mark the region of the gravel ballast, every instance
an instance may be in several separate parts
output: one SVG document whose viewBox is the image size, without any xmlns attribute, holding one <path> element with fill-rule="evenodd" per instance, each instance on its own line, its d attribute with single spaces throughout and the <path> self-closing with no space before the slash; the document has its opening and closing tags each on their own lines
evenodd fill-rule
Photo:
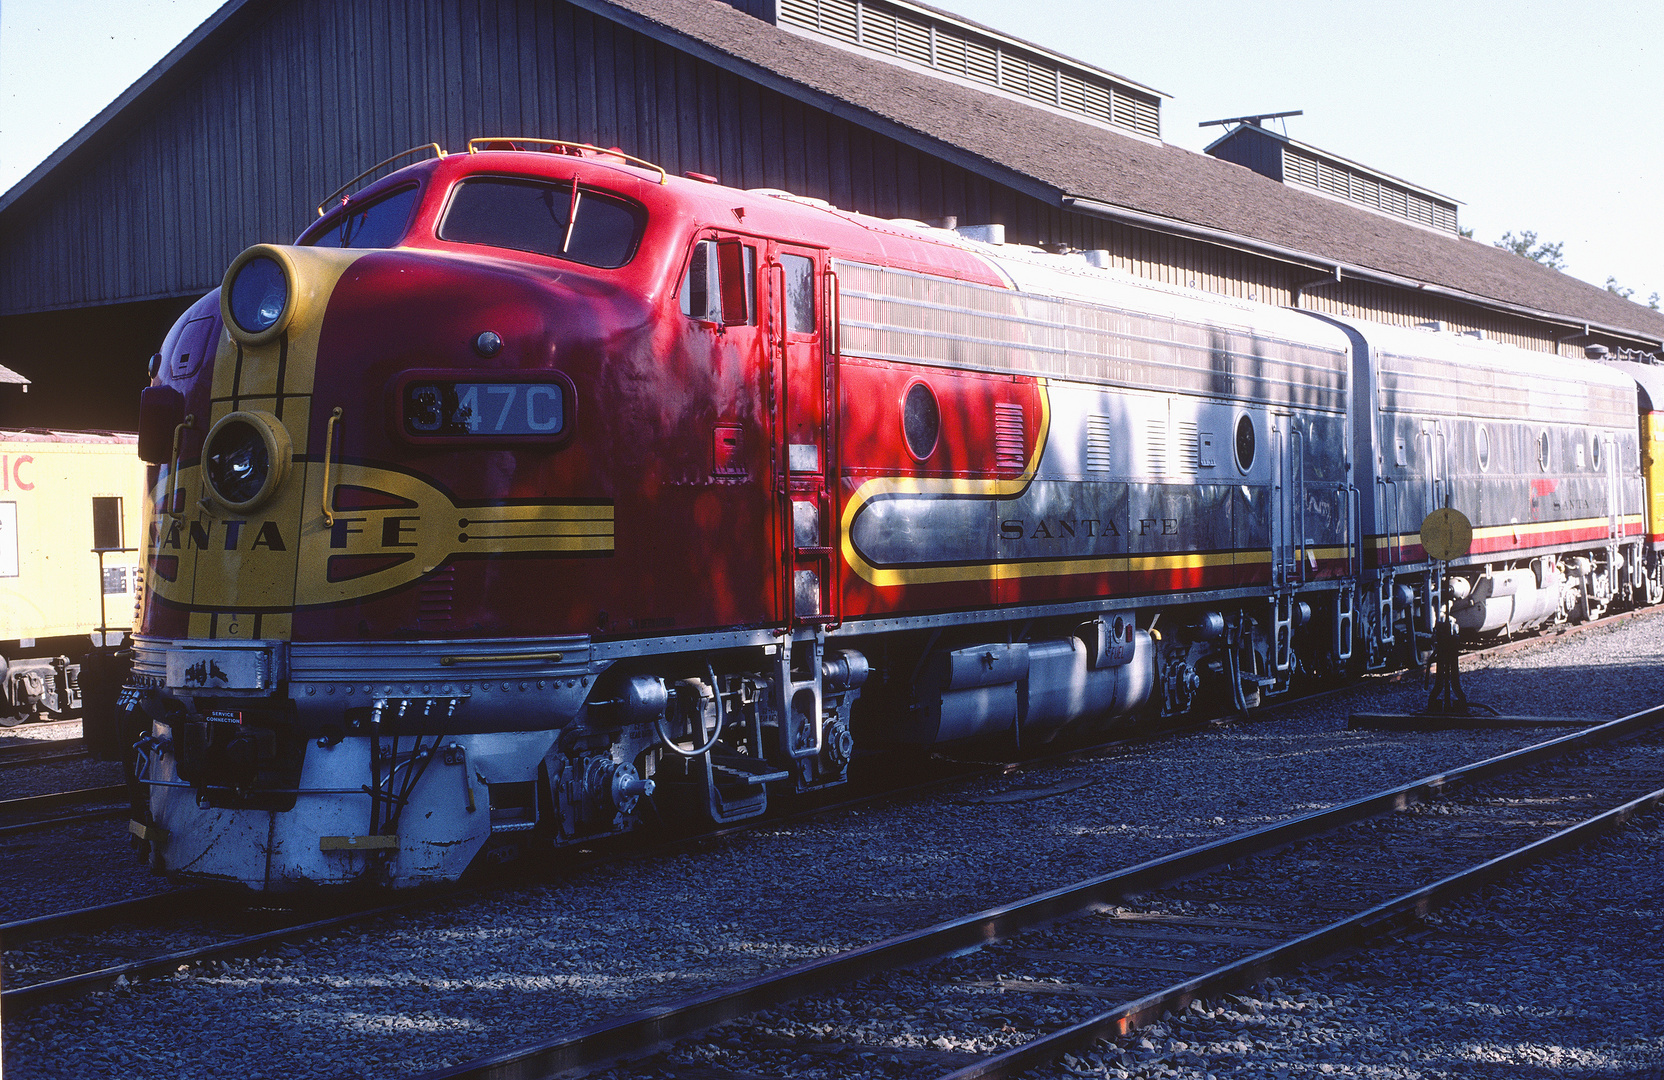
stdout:
<svg viewBox="0 0 1664 1080">
<path fill-rule="evenodd" d="M 579 872 L 477 901 L 408 914 L 248 960 L 208 965 L 4 1020 L 4 1072 L 17 1080 L 50 1076 L 363 1078 L 414 1073 L 544 1038 L 623 1011 L 978 909 L 1397 784 L 1554 734 L 1519 730 L 1413 733 L 1345 730 L 1347 711 L 1415 711 L 1428 693 L 1414 677 L 1394 686 L 1382 679 L 1273 719 L 959 786 L 810 822 L 770 826 L 690 852 Z M 1605 906 L 1634 907 L 1618 886 L 1583 889 L 1571 867 L 1618 865 L 1642 882 L 1664 870 L 1657 845 L 1629 850 L 1650 825 L 1557 864 L 1560 885 L 1509 884 L 1493 895 L 1525 897 L 1514 916 L 1472 908 L 1473 926 L 1492 920 L 1510 936 L 1482 940 L 1475 958 L 1451 954 L 1442 976 L 1418 943 L 1399 946 L 1403 979 L 1369 974 L 1396 950 L 1360 957 L 1353 989 L 1344 966 L 1246 996 L 1205 1021 L 1240 1050 L 1190 1051 L 1205 1044 L 1182 1017 L 1109 1054 L 1077 1057 L 1078 1075 L 1321 1076 L 1473 1075 L 1461 1054 L 1499 1054 L 1517 1070 L 1482 1075 L 1542 1075 L 1522 1037 L 1536 1011 L 1509 1012 L 1506 974 L 1533 963 L 1554 968 L 1568 952 L 1531 931 L 1533 903 L 1556 903 L 1552 929 L 1581 949 L 1565 995 L 1568 1064 L 1610 1036 L 1613 1029 L 1574 1021 L 1621 1000 L 1644 1032 L 1664 1032 L 1664 1006 L 1635 988 L 1658 985 L 1657 968 L 1626 968 L 1633 956 L 1660 956 L 1656 890 L 1608 955 L 1589 921 Z M 1664 619 L 1655 614 L 1463 666 L 1467 694 L 1506 713 L 1611 718 L 1664 701 Z M 8 902 L 33 879 L 97 880 L 103 850 L 64 842 L 75 861 L 0 843 L 0 877 Z M 1081 788 L 1015 802 L 986 802 L 986 796 L 1018 788 L 1052 789 L 1079 780 Z M 1499 981 L 1494 995 L 1455 979 L 1458 970 L 1478 979 L 1488 965 Z M 1611 1049 L 1614 1062 L 1644 1062 L 1646 1046 Z M 1622 1075 L 1640 1065 L 1590 1066 L 1582 1075 Z M 1254 1001 L 1259 1020 L 1232 1022 L 1229 1012 Z M 74 906 L 55 888 L 52 902 L 29 914 Z M 1426 1057 L 1395 1057 L 1410 1043 L 1429 1047 Z M 1421 995 L 1409 1010 L 1396 1009 L 1409 985 Z M 84 904 L 117 898 L 89 892 Z"/>
</svg>

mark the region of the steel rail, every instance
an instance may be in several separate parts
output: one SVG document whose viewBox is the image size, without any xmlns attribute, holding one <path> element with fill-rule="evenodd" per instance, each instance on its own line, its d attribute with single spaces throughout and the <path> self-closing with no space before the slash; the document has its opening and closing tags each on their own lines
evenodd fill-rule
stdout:
<svg viewBox="0 0 1664 1080">
<path fill-rule="evenodd" d="M 125 806 L 111 807 L 4 825 L 0 825 L 0 837 L 49 828 L 117 817 L 130 813 L 131 807 Z"/>
<path fill-rule="evenodd" d="M 413 1080 L 540 1080 L 570 1070 L 603 1064 L 767 1007 L 844 984 L 864 976 L 965 951 L 1003 939 L 1019 931 L 1116 901 L 1124 895 L 1159 888 L 1244 858 L 1333 831 L 1342 826 L 1403 809 L 1460 786 L 1529 767 L 1558 756 L 1638 735 L 1664 722 L 1664 705 L 1431 776 L 1327 809 L 1150 860 L 1012 903 L 895 936 L 869 945 L 697 994 L 679 1002 L 653 1007 L 581 1027 L 548 1040 L 421 1074 Z"/>
<path fill-rule="evenodd" d="M 83 995 L 115 985 L 119 979 L 133 980 L 168 973 L 184 965 L 248 954 L 274 944 L 307 937 L 356 921 L 394 912 L 426 900 L 408 900 L 401 903 L 354 911 L 321 919 L 295 923 L 275 929 L 232 939 L 209 946 L 176 952 L 25 986 L 0 992 L 0 1008 L 10 1012 Z"/>
<path fill-rule="evenodd" d="M 438 896 L 432 892 L 389 906 L 354 911 L 207 946 L 5 991 L 0 997 L 10 1008 L 26 1008 L 43 1001 L 59 1000 L 107 988 L 121 976 L 136 979 L 198 961 L 245 955 L 275 941 L 295 941 L 349 922 L 415 906 L 473 898 L 492 886 L 453 888 Z M 883 799 L 920 793 L 955 781 L 1002 772 L 1021 771 L 1066 760 L 1233 724 L 1241 719 L 1233 713 L 1222 717 L 1196 720 L 1140 730 L 1104 742 L 1060 749 L 1036 757 L 960 769 L 922 783 L 883 789 L 833 803 L 808 806 L 788 813 L 611 854 L 634 858 L 682 850 L 691 844 L 734 837 L 760 825 L 773 827 L 827 815 Z M 122 919 L 184 914 L 180 909 L 219 892 L 211 886 L 199 886 L 56 915 L 49 915 L 0 925 L 0 940 L 13 943 L 107 925 Z M 1363 684 L 1353 682 L 1272 702 L 1250 714 L 1249 720 L 1265 719 L 1282 710 L 1350 692 Z M 587 869 L 609 862 L 609 854 L 595 852 L 571 869 Z"/>
<path fill-rule="evenodd" d="M 210 945 L 15 988 L 0 993 L 0 1006 L 18 1010 L 106 989 L 123 976 L 132 980 L 177 969 L 181 965 L 248 954 L 273 943 L 299 940 L 357 920 L 419 906 L 479 898 L 495 885 L 451 887 L 440 893 L 430 891 L 392 905 L 360 909 Z M 677 853 L 694 844 L 734 837 L 760 826 L 777 827 L 930 790 L 952 782 L 999 773 L 1025 770 L 1077 757 L 1191 733 L 1235 721 L 1234 716 L 1165 726 L 1086 746 L 1066 748 L 1016 762 L 980 763 L 919 783 L 881 789 L 828 804 L 813 805 L 783 814 L 624 850 L 586 854 L 569 869 L 591 869 L 617 858 L 638 858 Z M 121 921 L 190 915 L 224 894 L 213 886 L 195 886 L 63 913 L 41 916 L 0 925 L 0 941 L 9 946 L 74 932 L 105 929 Z M 1332 696 L 1355 688 L 1352 684 L 1267 706 L 1263 713 Z"/>
<path fill-rule="evenodd" d="M 1126 1003 L 943 1076 L 940 1080 L 980 1080 L 1013 1076 L 1047 1064 L 1069 1051 L 1089 1047 L 1097 1041 L 1127 1034 L 1195 1001 L 1287 973 L 1302 965 L 1325 961 L 1419 920 L 1438 907 L 1465 896 L 1516 871 L 1591 840 L 1664 803 L 1663 788 L 1596 815 L 1577 824 L 1271 948 Z"/>
<path fill-rule="evenodd" d="M 221 895 L 219 891 L 206 885 L 165 891 L 75 910 L 22 919 L 0 924 L 0 940 L 8 947 L 27 942 L 74 932 L 103 929 L 121 921 L 148 918 L 164 914 L 173 914 Z"/>
<path fill-rule="evenodd" d="M 25 813 L 68 805 L 127 798 L 128 790 L 125 785 L 113 785 L 0 800 L 0 814 Z"/>
<path fill-rule="evenodd" d="M 22 745 L 0 747 L 0 766 L 30 764 L 44 761 L 85 756 L 89 754 L 84 738 L 65 739 L 18 740 Z"/>
</svg>

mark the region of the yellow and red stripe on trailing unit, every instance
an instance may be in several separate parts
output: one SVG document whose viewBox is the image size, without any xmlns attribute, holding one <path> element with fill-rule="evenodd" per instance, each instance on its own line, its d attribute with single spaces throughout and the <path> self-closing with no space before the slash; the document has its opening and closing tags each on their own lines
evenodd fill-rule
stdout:
<svg viewBox="0 0 1664 1080">
<path fill-rule="evenodd" d="M 1609 540 L 1643 535 L 1646 527 L 1642 514 L 1630 514 L 1617 517 L 1617 535 L 1612 537 L 1612 519 L 1602 516 L 1555 522 L 1525 522 L 1474 528 L 1470 556 L 1501 555 L 1552 547 L 1584 546 L 1597 547 Z M 1374 536 L 1372 548 L 1378 566 L 1419 562 L 1426 559 L 1419 532 Z"/>
</svg>

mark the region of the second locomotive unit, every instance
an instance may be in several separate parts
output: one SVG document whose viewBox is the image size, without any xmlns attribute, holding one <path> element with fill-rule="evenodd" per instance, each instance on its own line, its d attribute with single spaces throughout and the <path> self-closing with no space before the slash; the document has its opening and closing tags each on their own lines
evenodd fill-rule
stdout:
<svg viewBox="0 0 1664 1080">
<path fill-rule="evenodd" d="M 880 221 L 781 192 L 736 190 L 595 148 L 522 139 L 485 143 L 398 170 L 330 208 L 295 244 L 250 247 L 172 330 L 142 404 L 141 453 L 150 464 L 148 585 L 122 715 L 138 727 L 149 816 L 137 824 L 163 871 L 267 889 L 367 881 L 405 886 L 457 876 L 481 850 L 528 833 L 559 845 L 629 830 L 652 801 L 724 822 L 763 813 L 770 794 L 842 783 L 855 751 L 993 737 L 1028 745 L 1147 712 L 1182 713 L 1204 696 L 1247 708 L 1297 675 L 1380 668 L 1423 649 L 1441 603 L 1472 633 L 1507 633 L 1659 590 L 1654 541 L 1644 527 L 1635 381 L 1610 368 L 1456 337 L 1335 319 L 1142 283 L 1073 256 L 987 243 L 916 223 Z M 1419 548 L 1418 523 L 1434 507 L 1456 506 L 1476 524 L 1474 554 L 1442 571 Z"/>
</svg>

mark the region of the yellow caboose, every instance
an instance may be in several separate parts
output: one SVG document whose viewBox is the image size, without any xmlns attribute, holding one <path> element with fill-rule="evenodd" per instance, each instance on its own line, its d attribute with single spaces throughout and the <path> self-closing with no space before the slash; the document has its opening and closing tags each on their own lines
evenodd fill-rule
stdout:
<svg viewBox="0 0 1664 1080">
<path fill-rule="evenodd" d="M 81 708 L 80 661 L 93 645 L 117 643 L 131 629 L 141 581 L 143 464 L 137 457 L 134 435 L 106 432 L 0 429 L 0 680 L 0 723 L 12 724 L 41 713 L 60 714 Z"/>
</svg>

